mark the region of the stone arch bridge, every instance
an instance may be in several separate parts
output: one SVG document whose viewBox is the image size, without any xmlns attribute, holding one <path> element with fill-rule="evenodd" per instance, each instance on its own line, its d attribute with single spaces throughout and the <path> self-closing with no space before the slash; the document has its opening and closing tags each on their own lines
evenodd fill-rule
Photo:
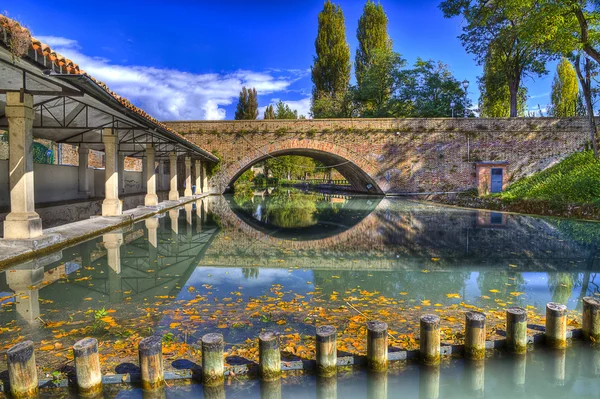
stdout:
<svg viewBox="0 0 600 399">
<path fill-rule="evenodd" d="M 258 162 L 270 157 L 285 155 L 302 155 L 311 157 L 337 169 L 350 183 L 354 191 L 373 194 L 401 194 L 455 192 L 477 189 L 485 192 L 491 187 L 490 172 L 491 167 L 503 169 L 503 187 L 521 177 L 549 166 L 573 152 L 582 149 L 588 140 L 585 119 L 521 118 L 503 119 L 448 118 L 444 119 L 354 119 L 298 120 L 214 121 L 196 121 L 166 122 L 170 127 L 182 134 L 188 139 L 219 157 L 221 161 L 210 179 L 211 190 L 215 193 L 225 193 L 242 173 Z"/>
</svg>

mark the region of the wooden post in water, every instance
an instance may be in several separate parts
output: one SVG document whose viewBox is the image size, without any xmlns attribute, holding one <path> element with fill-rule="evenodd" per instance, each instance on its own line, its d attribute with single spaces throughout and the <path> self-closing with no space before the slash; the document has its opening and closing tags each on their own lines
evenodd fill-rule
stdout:
<svg viewBox="0 0 600 399">
<path fill-rule="evenodd" d="M 426 365 L 434 366 L 440 364 L 440 318 L 436 315 L 425 315 L 420 318 L 420 355 L 422 362 Z"/>
<path fill-rule="evenodd" d="M 337 375 L 337 331 L 335 327 L 327 325 L 317 327 L 316 332 L 316 357 L 317 375 L 320 377 L 329 377 Z"/>
<path fill-rule="evenodd" d="M 149 391 L 160 389 L 165 384 L 164 375 L 164 371 L 162 351 L 162 337 L 156 336 L 151 336 L 141 340 L 138 347 L 141 372 L 142 389 Z"/>
<path fill-rule="evenodd" d="M 272 331 L 264 331 L 259 334 L 259 373 L 262 381 L 270 382 L 279 380 L 281 375 L 281 367 L 280 340 L 279 333 Z"/>
<path fill-rule="evenodd" d="M 317 399 L 337 399 L 338 395 L 337 394 L 337 378 L 323 377 L 317 376 L 317 396 L 316 394 Z"/>
<path fill-rule="evenodd" d="M 213 386 L 208 386 L 204 385 L 203 388 L 204 399 L 226 399 L 225 388 L 223 384 L 219 385 Z"/>
<path fill-rule="evenodd" d="M 527 333 L 527 313 L 525 309 L 520 307 L 511 307 L 506 310 L 506 348 L 510 353 L 521 354 L 526 353 L 528 340 Z"/>
<path fill-rule="evenodd" d="M 81 396 L 85 397 L 98 396 L 102 391 L 102 376 L 98 351 L 98 341 L 94 338 L 84 338 L 73 345 L 73 351 L 76 373 L 78 389 Z"/>
<path fill-rule="evenodd" d="M 224 358 L 223 360 L 224 344 L 223 335 L 218 333 L 210 333 L 202 336 L 202 378 L 203 384 L 207 387 L 216 387 L 224 384 Z"/>
<path fill-rule="evenodd" d="M 388 327 L 387 323 L 379 321 L 369 321 L 367 324 L 367 362 L 369 370 L 378 372 L 383 371 L 387 371 L 388 365 Z"/>
<path fill-rule="evenodd" d="M 591 297 L 583 297 L 583 335 L 586 340 L 592 340 L 595 342 L 600 342 L 600 302 L 597 298 Z"/>
<path fill-rule="evenodd" d="M 264 380 L 260 382 L 260 399 L 282 399 L 282 391 L 281 380 L 280 378 L 274 381 L 264 381 Z"/>
<path fill-rule="evenodd" d="M 18 399 L 32 397 L 38 395 L 38 379 L 35 359 L 34 346 L 33 342 L 28 340 L 17 344 L 12 347 L 6 352 L 10 386 L 10 390 L 12 397 Z"/>
<path fill-rule="evenodd" d="M 475 360 L 484 359 L 485 355 L 486 324 L 486 315 L 483 313 L 474 311 L 470 311 L 466 313 L 465 339 L 464 344 L 464 354 L 467 359 Z"/>
<path fill-rule="evenodd" d="M 566 337 L 567 307 L 565 305 L 553 302 L 549 302 L 546 306 L 546 320 L 545 341 L 548 346 L 552 348 L 566 348 L 567 344 Z"/>
<path fill-rule="evenodd" d="M 440 375 L 440 369 L 439 365 L 430 367 L 429 366 L 421 367 L 419 373 L 419 399 L 439 399 Z"/>
</svg>

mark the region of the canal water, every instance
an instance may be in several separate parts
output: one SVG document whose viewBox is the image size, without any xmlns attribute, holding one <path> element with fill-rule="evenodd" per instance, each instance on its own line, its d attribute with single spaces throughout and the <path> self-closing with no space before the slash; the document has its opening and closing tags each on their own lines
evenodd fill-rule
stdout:
<svg viewBox="0 0 600 399">
<path fill-rule="evenodd" d="M 464 311 L 478 309 L 488 314 L 488 339 L 504 338 L 504 310 L 510 306 L 524 306 L 528 311 L 531 335 L 537 334 L 544 323 L 544 306 L 549 300 L 564 303 L 569 307 L 568 328 L 581 328 L 581 298 L 600 294 L 600 223 L 453 208 L 401 199 L 304 192 L 285 189 L 266 189 L 204 199 L 123 229 L 0 272 L 0 351 L 28 338 L 35 342 L 37 362 L 46 378 L 60 378 L 72 372 L 71 345 L 83 337 L 92 336 L 99 340 L 103 374 L 137 373 L 137 344 L 142 336 L 162 335 L 166 368 L 171 371 L 200 365 L 198 342 L 206 332 L 221 332 L 225 339 L 228 365 L 242 364 L 258 360 L 256 338 L 263 329 L 275 329 L 282 333 L 282 356 L 287 360 L 314 359 L 314 326 L 330 323 L 338 328 L 338 350 L 340 354 L 365 354 L 366 319 L 380 319 L 390 324 L 390 346 L 399 350 L 418 349 L 418 321 L 421 314 L 436 313 L 442 318 L 442 341 L 446 344 L 462 344 Z M 576 344 L 562 358 L 537 350 L 528 357 L 525 390 L 530 397 L 597 397 L 600 382 L 593 352 Z M 441 397 L 466 397 L 469 375 L 479 373 L 458 360 L 446 361 L 439 373 L 425 373 L 413 364 L 390 373 L 385 384 L 388 396 L 419 397 L 424 380 L 439 379 Z M 506 397 L 514 361 L 499 357 L 485 362 L 485 397 Z M 375 395 L 384 383 L 356 370 L 348 376 L 339 376 L 338 397 L 361 397 Z M 282 387 L 285 397 L 312 397 L 321 388 L 311 377 L 288 377 Z M 227 387 L 227 396 L 260 396 L 260 383 L 233 379 Z M 172 388 L 170 396 L 203 395 L 201 386 Z M 135 397 L 142 394 L 135 390 L 123 390 L 118 397 Z M 552 374 L 564 367 L 563 379 Z"/>
</svg>

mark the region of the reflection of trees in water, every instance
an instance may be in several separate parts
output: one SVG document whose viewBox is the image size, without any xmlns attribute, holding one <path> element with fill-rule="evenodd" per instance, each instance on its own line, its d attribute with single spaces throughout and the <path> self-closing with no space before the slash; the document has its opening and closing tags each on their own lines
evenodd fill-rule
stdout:
<svg viewBox="0 0 600 399">
<path fill-rule="evenodd" d="M 481 295 L 491 296 L 493 295 L 489 292 L 493 290 L 498 290 L 497 296 L 504 298 L 510 297 L 510 292 L 523 292 L 525 289 L 525 281 L 521 272 L 507 271 L 487 271 L 478 273 L 477 284 Z M 515 297 L 514 302 L 518 305 L 524 305 L 522 297 Z"/>
<path fill-rule="evenodd" d="M 552 294 L 552 301 L 564 304 L 566 305 L 575 288 L 582 285 L 582 276 L 578 273 L 558 273 L 548 273 L 548 287 Z"/>
<path fill-rule="evenodd" d="M 324 294 L 329 295 L 334 291 L 343 295 L 345 291 L 359 287 L 370 292 L 376 291 L 385 297 L 415 299 L 427 299 L 433 302 L 441 302 L 447 299 L 446 293 L 461 293 L 465 287 L 471 272 L 460 271 L 454 272 L 436 272 L 424 273 L 420 271 L 397 271 L 383 272 L 331 270 L 314 270 L 315 287 L 321 289 Z M 399 294 L 404 290 L 410 294 L 405 297 Z M 332 275 L 340 277 L 332 279 Z"/>
<path fill-rule="evenodd" d="M 242 268 L 242 272 L 245 279 L 258 279 L 259 275 L 259 268 Z"/>
</svg>

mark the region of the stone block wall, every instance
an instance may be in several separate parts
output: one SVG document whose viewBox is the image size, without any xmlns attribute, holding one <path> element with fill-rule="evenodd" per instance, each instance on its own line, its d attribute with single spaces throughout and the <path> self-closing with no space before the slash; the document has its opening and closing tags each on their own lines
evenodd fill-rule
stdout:
<svg viewBox="0 0 600 399">
<path fill-rule="evenodd" d="M 221 160 L 218 173 L 210 179 L 215 192 L 222 192 L 241 171 L 248 168 L 265 154 L 276 153 L 281 155 L 285 153 L 320 152 L 332 154 L 348 161 L 360 170 L 386 193 L 413 193 L 465 191 L 478 188 L 476 161 L 506 161 L 507 183 L 548 167 L 575 151 L 582 150 L 588 141 L 587 122 L 584 118 L 513 118 L 507 119 L 447 118 L 443 119 L 352 119 L 306 120 L 208 121 L 165 122 L 169 127 L 183 134 L 194 143 L 218 156 Z"/>
</svg>

